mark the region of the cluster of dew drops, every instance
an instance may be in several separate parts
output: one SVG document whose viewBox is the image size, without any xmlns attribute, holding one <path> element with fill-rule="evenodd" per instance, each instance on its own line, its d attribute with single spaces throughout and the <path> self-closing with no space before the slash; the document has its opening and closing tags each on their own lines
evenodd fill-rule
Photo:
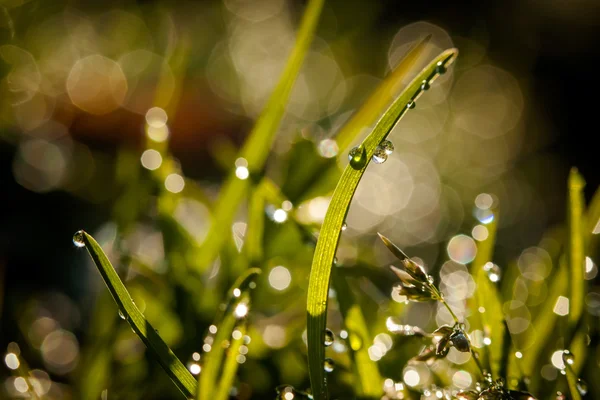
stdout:
<svg viewBox="0 0 600 400">
<path fill-rule="evenodd" d="M 383 140 L 375 149 L 370 160 L 377 164 L 383 164 L 394 151 L 394 146 L 390 140 Z M 348 155 L 348 158 L 351 166 L 355 169 L 361 169 L 366 163 L 366 150 L 362 144 L 351 149 Z M 416 98 L 420 93 L 429 89 L 432 78 L 431 76 L 430 78 L 423 80 L 418 91 L 413 97 L 405 106 L 408 110 L 416 108 Z M 446 70 L 445 64 L 441 61 L 437 63 L 435 74 L 440 75 L 444 74 Z"/>
</svg>

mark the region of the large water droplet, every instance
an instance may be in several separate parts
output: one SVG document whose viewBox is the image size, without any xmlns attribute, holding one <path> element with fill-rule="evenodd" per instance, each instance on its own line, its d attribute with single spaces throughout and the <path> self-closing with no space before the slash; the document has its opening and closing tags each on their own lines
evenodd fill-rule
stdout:
<svg viewBox="0 0 600 400">
<path fill-rule="evenodd" d="M 573 365 L 574 361 L 574 356 L 570 351 L 565 349 L 563 352 L 562 356 L 563 362 L 566 365 Z"/>
<path fill-rule="evenodd" d="M 486 262 L 488 263 L 484 264 L 483 268 L 487 275 L 490 281 L 494 282 L 498 282 L 500 280 L 501 276 L 501 271 L 499 267 L 499 266 L 491 262 Z"/>
<path fill-rule="evenodd" d="M 123 311 L 119 309 L 118 312 L 119 317 L 124 320 L 126 319 L 126 318 L 123 312 L 121 312 Z"/>
<path fill-rule="evenodd" d="M 392 142 L 388 140 L 385 140 L 381 142 L 379 146 L 384 150 L 387 155 L 391 155 L 392 154 L 394 150 L 394 146 Z"/>
<path fill-rule="evenodd" d="M 328 358 L 327 357 L 324 361 L 324 370 L 329 373 L 333 371 L 335 367 L 335 363 L 332 359 Z"/>
<path fill-rule="evenodd" d="M 78 231 L 73 235 L 73 236 L 72 240 L 75 246 L 80 248 L 85 246 L 84 237 L 84 231 L 82 230 Z"/>
<path fill-rule="evenodd" d="M 372 161 L 376 163 L 376 164 L 380 164 L 384 163 L 387 159 L 388 155 L 385 150 L 381 146 L 377 146 L 372 156 Z"/>
<path fill-rule="evenodd" d="M 411 100 L 407 103 L 406 107 L 409 109 L 413 109 L 417 106 L 416 105 L 415 101 Z"/>
<path fill-rule="evenodd" d="M 366 152 L 363 145 L 352 148 L 348 155 L 349 161 L 352 168 L 357 169 L 361 169 L 366 163 Z"/>
<path fill-rule="evenodd" d="M 445 73 L 446 72 L 446 68 L 441 60 L 437 64 L 436 69 L 436 73 L 441 75 Z"/>
<path fill-rule="evenodd" d="M 327 347 L 332 345 L 334 341 L 335 337 L 333 332 L 329 329 L 326 329 L 324 333 L 324 345 Z"/>
<path fill-rule="evenodd" d="M 581 379 L 578 379 L 576 384 L 577 388 L 577 389 L 581 395 L 586 395 L 588 391 L 588 386 L 586 382 Z"/>
<path fill-rule="evenodd" d="M 421 86 L 421 90 L 425 91 L 429 89 L 430 87 L 430 85 L 428 81 L 427 80 L 423 80 Z"/>
</svg>

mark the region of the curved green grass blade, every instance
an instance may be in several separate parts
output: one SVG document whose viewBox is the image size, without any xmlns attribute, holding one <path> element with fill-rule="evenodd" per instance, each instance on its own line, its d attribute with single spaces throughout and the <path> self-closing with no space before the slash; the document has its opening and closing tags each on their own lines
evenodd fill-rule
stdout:
<svg viewBox="0 0 600 400">
<path fill-rule="evenodd" d="M 384 80 L 373 92 L 334 137 L 339 149 L 339 154 L 344 154 L 357 136 L 374 123 L 400 93 L 401 85 L 406 79 L 409 73 L 415 70 L 415 66 L 423 58 L 432 35 L 427 35 L 413 45 L 401 62 Z M 308 199 L 320 194 L 320 187 L 324 185 L 323 182 L 329 182 L 339 177 L 339 170 L 337 164 L 331 159 L 320 159 L 320 160 L 304 167 L 301 172 L 295 172 L 293 180 L 286 182 L 285 191 L 292 198 L 296 200 Z"/>
<path fill-rule="evenodd" d="M 484 268 L 485 264 L 492 261 L 497 227 L 498 211 L 494 210 L 493 220 L 485 226 L 488 232 L 488 236 L 484 241 L 478 242 L 476 257 L 472 264 L 471 273 L 476 284 L 475 301 L 475 306 L 471 304 L 474 322 L 479 324 L 491 340 L 491 344 L 484 347 L 482 365 L 489 365 L 489 370 L 494 377 L 498 377 L 500 372 L 502 357 L 505 326 L 500 295 L 498 288 L 489 278 Z M 478 310 L 482 307 L 485 311 L 482 313 Z"/>
<path fill-rule="evenodd" d="M 585 245 L 584 232 L 585 226 L 584 222 L 585 204 L 583 189 L 585 185 L 585 181 L 575 168 L 571 168 L 568 183 L 568 233 L 567 256 L 569 270 L 570 294 L 569 331 L 569 337 L 573 337 L 575 327 L 582 315 L 584 305 L 585 283 L 584 277 L 585 269 Z"/>
<path fill-rule="evenodd" d="M 250 298 L 248 291 L 250 283 L 253 282 L 255 277 L 261 273 L 261 270 L 257 268 L 251 268 L 238 278 L 229 291 L 229 295 L 226 306 L 219 315 L 216 316 L 214 325 L 218 328 L 212 343 L 212 350 L 203 355 L 204 359 L 203 367 L 200 377 L 200 383 L 197 395 L 197 400 L 214 400 L 216 391 L 219 374 L 224 359 L 226 368 L 229 364 L 228 358 L 235 358 L 235 353 L 229 353 L 225 356 L 225 349 L 221 344 L 226 341 L 228 341 L 239 322 L 246 315 L 240 316 L 235 315 L 235 307 L 242 303 L 249 307 Z M 239 292 L 235 291 L 237 288 Z"/>
<path fill-rule="evenodd" d="M 197 391 L 197 381 L 157 333 L 136 306 L 126 288 L 100 246 L 93 237 L 83 231 L 78 231 L 73 238 L 75 244 L 79 246 L 84 245 L 90 254 L 119 309 L 134 331 L 152 353 L 174 383 L 187 398 L 192 397 Z"/>
<path fill-rule="evenodd" d="M 372 125 L 381 115 L 382 110 L 387 108 L 400 92 L 401 84 L 414 69 L 416 64 L 424 54 L 432 36 L 433 35 L 429 34 L 416 43 L 407 53 L 400 63 L 371 94 L 356 113 L 353 114 L 350 119 L 341 129 L 335 138 L 339 148 L 340 153 L 348 149 L 354 139 L 364 128 Z"/>
<path fill-rule="evenodd" d="M 245 158 L 251 175 L 260 174 L 270 152 L 274 137 L 284 113 L 285 107 L 313 37 L 320 15 L 324 0 L 310 0 L 303 16 L 295 45 L 277 85 L 266 106 L 249 135 L 248 139 L 241 150 L 239 157 Z M 248 180 L 237 179 L 234 167 L 224 185 L 214 211 L 214 216 L 209 233 L 205 241 L 202 245 L 196 265 L 200 270 L 204 270 L 217 256 L 228 235 L 233 218 L 248 188 Z"/>
<path fill-rule="evenodd" d="M 368 346 L 364 345 L 372 340 L 364 317 L 359 305 L 356 301 L 345 276 L 335 272 L 333 276 L 333 282 L 345 326 L 348 331 L 348 341 L 350 345 L 350 353 L 353 363 L 353 367 L 357 376 L 357 394 L 368 397 L 377 397 L 381 395 L 382 379 L 376 363 L 370 359 L 368 351 Z"/>
<path fill-rule="evenodd" d="M 437 70 L 444 71 L 447 66 L 452 63 L 457 54 L 457 49 L 450 49 L 441 53 L 425 68 L 416 77 L 386 111 L 373 130 L 360 146 L 358 151 L 344 171 L 335 190 L 321 229 L 312 264 L 309 283 L 307 305 L 307 321 L 309 372 L 313 395 L 316 400 L 322 400 L 327 398 L 326 382 L 324 371 L 324 347 L 322 341 L 324 331 L 326 327 L 326 316 L 330 274 L 343 223 L 356 189 L 378 144 L 385 139 L 391 130 L 408 109 L 408 103 L 417 99 L 422 92 L 421 85 L 424 80 L 430 83 L 438 76 Z"/>
</svg>

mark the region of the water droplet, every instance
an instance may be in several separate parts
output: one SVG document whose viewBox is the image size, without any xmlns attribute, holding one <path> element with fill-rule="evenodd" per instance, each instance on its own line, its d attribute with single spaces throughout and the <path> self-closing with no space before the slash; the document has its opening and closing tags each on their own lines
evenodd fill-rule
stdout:
<svg viewBox="0 0 600 400">
<path fill-rule="evenodd" d="M 334 257 L 333 261 L 333 265 L 337 265 L 338 264 L 338 260 L 337 257 Z"/>
<path fill-rule="evenodd" d="M 417 106 L 416 105 L 415 101 L 411 100 L 407 103 L 406 107 L 409 109 L 413 109 Z"/>
<path fill-rule="evenodd" d="M 126 319 L 126 318 L 123 312 L 119 309 L 118 312 L 119 317 L 124 320 Z"/>
<path fill-rule="evenodd" d="M 581 379 L 578 379 L 576 384 L 577 388 L 577 389 L 581 395 L 586 395 L 588 391 L 588 386 L 586 382 Z"/>
<path fill-rule="evenodd" d="M 345 222 L 342 224 L 341 231 L 345 231 L 347 229 L 347 225 Z"/>
<path fill-rule="evenodd" d="M 430 87 L 430 85 L 428 81 L 427 80 L 423 80 L 421 86 L 421 90 L 425 91 L 429 89 Z"/>
<path fill-rule="evenodd" d="M 491 262 L 487 262 L 483 267 L 483 268 L 487 275 L 490 281 L 494 282 L 498 282 L 500 280 L 501 276 L 501 271 L 498 265 L 495 264 Z"/>
<path fill-rule="evenodd" d="M 324 361 L 324 370 L 329 373 L 333 371 L 335 367 L 335 363 L 332 359 L 328 358 L 327 357 Z"/>
<path fill-rule="evenodd" d="M 557 391 L 556 396 L 556 400 L 567 400 L 566 396 L 561 392 L 559 391 Z"/>
<path fill-rule="evenodd" d="M 428 275 L 427 278 L 428 282 L 431 284 L 435 283 L 434 282 L 434 277 L 432 275 Z"/>
<path fill-rule="evenodd" d="M 352 168 L 357 169 L 361 169 L 366 163 L 366 152 L 363 145 L 352 148 L 348 155 L 349 161 Z"/>
<path fill-rule="evenodd" d="M 80 248 L 85 246 L 84 237 L 84 231 L 82 230 L 78 231 L 73 235 L 73 236 L 72 240 L 75 246 Z"/>
<path fill-rule="evenodd" d="M 563 362 L 566 367 L 567 363 L 569 365 L 573 365 L 574 361 L 574 356 L 570 351 L 565 349 L 563 352 L 562 356 Z"/>
<path fill-rule="evenodd" d="M 437 64 L 436 69 L 436 73 L 441 75 L 445 73 L 446 72 L 446 68 L 441 60 Z"/>
<path fill-rule="evenodd" d="M 384 150 L 387 155 L 391 155 L 395 149 L 393 144 L 392 142 L 388 140 L 385 140 L 381 142 L 379 146 Z"/>
<path fill-rule="evenodd" d="M 324 333 L 324 345 L 327 347 L 332 345 L 334 341 L 335 337 L 333 332 L 329 329 L 326 329 Z"/>
<path fill-rule="evenodd" d="M 385 150 L 381 146 L 377 146 L 372 156 L 372 161 L 376 163 L 376 164 L 380 164 L 384 163 L 387 159 L 388 155 Z"/>
</svg>

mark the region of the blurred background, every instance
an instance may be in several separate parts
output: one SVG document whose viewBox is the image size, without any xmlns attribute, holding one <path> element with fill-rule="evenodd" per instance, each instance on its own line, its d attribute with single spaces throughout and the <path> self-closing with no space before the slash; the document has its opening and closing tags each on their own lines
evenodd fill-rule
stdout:
<svg viewBox="0 0 600 400">
<path fill-rule="evenodd" d="M 2 203 L 0 210 L 0 349 L 20 355 L 38 377 L 37 392 L 49 398 L 178 398 L 179 394 L 125 323 L 121 323 L 95 267 L 70 241 L 74 232 L 82 228 L 95 236 L 124 275 L 138 305 L 193 373 L 199 373 L 204 339 L 229 286 L 241 270 L 237 257 L 244 243 L 248 209 L 242 204 L 230 229 L 228 245 L 196 281 L 186 283 L 181 271 L 206 239 L 220 187 L 233 167 L 239 179 L 247 179 L 247 169 L 236 161 L 238 151 L 268 97 L 289 54 L 305 2 L 288 0 L 130 1 L 123 2 L 4 0 L 0 2 L 0 175 Z M 305 296 L 314 245 L 304 239 L 302 228 L 317 233 L 339 173 L 314 185 L 299 175 L 305 167 L 326 160 L 334 167 L 348 162 L 335 143 L 336 132 L 401 59 L 413 41 L 432 33 L 431 53 L 453 46 L 461 50 L 457 62 L 389 135 L 396 149 L 383 165 L 370 165 L 355 196 L 337 254 L 339 265 L 362 265 L 377 275 L 394 260 L 374 235 L 380 230 L 441 278 L 443 287 L 460 316 L 474 288 L 465 265 L 474 259 L 477 241 L 486 239 L 490 205 L 501 210 L 495 256 L 511 332 L 523 348 L 536 331 L 531 322 L 548 295 L 547 279 L 554 271 L 566 206 L 566 184 L 569 168 L 575 165 L 587 181 L 585 190 L 588 201 L 598 185 L 595 94 L 600 88 L 594 77 L 600 39 L 600 3 L 592 0 L 560 1 L 523 0 L 475 2 L 326 0 L 316 36 L 294 89 L 264 172 L 290 201 L 266 206 L 262 274 L 250 315 L 250 343 L 240 359 L 240 372 L 231 396 L 239 398 L 273 398 L 276 385 L 287 383 L 308 388 L 305 338 Z M 371 358 L 379 362 L 383 375 L 422 389 L 434 380 L 427 369 L 402 370 L 416 348 L 391 339 L 384 326 L 388 316 L 431 330 L 452 319 L 434 305 L 397 303 L 390 295 L 389 286 L 363 275 L 352 281 L 373 332 Z M 338 338 L 332 351 L 339 367 L 332 375 L 334 394 L 346 399 L 351 390 L 351 375 L 340 317 L 333 302 L 329 319 Z M 587 313 L 597 322 L 600 315 L 600 292 L 594 255 L 589 256 L 585 273 L 591 288 L 585 299 Z M 563 380 L 549 354 L 536 368 L 536 385 L 553 389 Z M 28 397 L 7 363 L 0 368 L 0 398 Z M 464 357 L 451 353 L 453 385 L 462 388 L 473 384 Z M 600 352 L 591 353 L 589 377 L 598 371 Z M 593 394 L 599 383 L 588 379 Z"/>
</svg>

